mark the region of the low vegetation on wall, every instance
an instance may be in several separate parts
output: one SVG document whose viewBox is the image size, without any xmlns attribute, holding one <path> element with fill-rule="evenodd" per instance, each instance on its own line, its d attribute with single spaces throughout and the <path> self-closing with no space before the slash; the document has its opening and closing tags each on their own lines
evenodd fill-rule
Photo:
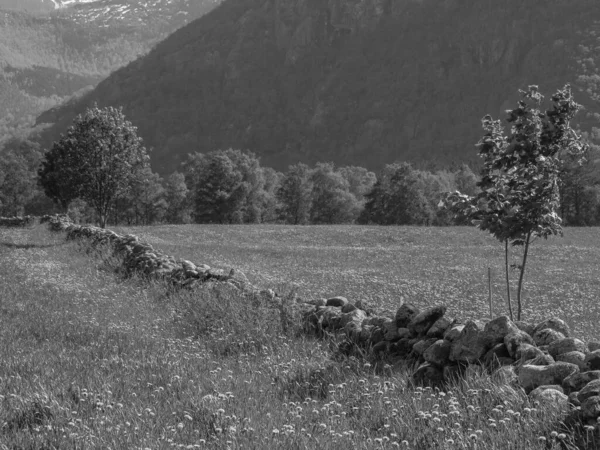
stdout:
<svg viewBox="0 0 600 450">
<path fill-rule="evenodd" d="M 68 239 L 84 239 L 93 247 L 108 246 L 122 258 L 124 271 L 129 274 L 137 273 L 149 278 L 167 280 L 173 287 L 190 289 L 207 282 L 227 283 L 245 295 L 264 297 L 289 320 L 296 320 L 304 332 L 319 336 L 335 336 L 339 354 L 364 356 L 391 364 L 413 365 L 412 380 L 417 385 L 442 388 L 446 383 L 461 377 L 471 365 L 481 366 L 490 372 L 495 381 L 521 387 L 531 399 L 557 409 L 568 418 L 594 424 L 600 416 L 600 342 L 583 342 L 572 335 L 566 323 L 558 318 L 550 318 L 537 324 L 511 320 L 503 315 L 487 322 L 478 320 L 463 321 L 446 316 L 446 306 L 440 305 L 422 310 L 410 303 L 402 303 L 395 312 L 379 312 L 360 302 L 351 303 L 344 297 L 308 300 L 295 297 L 279 297 L 273 290 L 262 290 L 250 284 L 242 273 L 233 269 L 228 273 L 200 264 L 179 260 L 161 253 L 132 235 L 122 236 L 110 230 L 73 224 L 67 216 L 46 216 L 40 222 L 47 222 L 52 231 L 65 232 Z"/>
</svg>

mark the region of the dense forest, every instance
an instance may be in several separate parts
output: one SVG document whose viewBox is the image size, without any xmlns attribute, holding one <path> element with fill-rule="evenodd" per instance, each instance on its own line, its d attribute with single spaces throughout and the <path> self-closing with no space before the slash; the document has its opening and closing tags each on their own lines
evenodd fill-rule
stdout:
<svg viewBox="0 0 600 450">
<path fill-rule="evenodd" d="M 472 149 L 479 136 L 479 121 L 486 112 L 496 116 L 515 103 L 519 89 L 536 82 L 544 92 L 551 92 L 569 81 L 585 110 L 577 119 L 583 131 L 597 125 L 600 110 L 596 42 L 600 34 L 600 3 L 591 0 L 549 1 L 544 0 L 488 2 L 476 0 L 423 1 L 359 0 L 302 1 L 298 0 L 227 0 L 212 12 L 178 30 L 143 57 L 115 72 L 79 101 L 39 117 L 38 122 L 53 124 L 40 140 L 47 147 L 73 118 L 94 102 L 102 106 L 121 105 L 153 152 L 153 168 L 165 176 L 177 168 L 192 148 L 206 153 L 225 148 L 245 148 L 259 155 L 264 163 L 280 171 L 297 162 L 313 165 L 320 161 L 363 166 L 373 171 L 397 160 L 411 161 L 416 166 L 435 170 L 456 162 L 477 163 Z"/>
</svg>

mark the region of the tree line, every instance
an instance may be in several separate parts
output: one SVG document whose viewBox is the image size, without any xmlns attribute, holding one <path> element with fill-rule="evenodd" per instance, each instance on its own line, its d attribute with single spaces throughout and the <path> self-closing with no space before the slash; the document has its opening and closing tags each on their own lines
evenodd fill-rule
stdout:
<svg viewBox="0 0 600 450">
<path fill-rule="evenodd" d="M 336 166 L 332 163 L 318 163 L 311 167 L 302 163 L 293 164 L 283 173 L 262 165 L 254 153 L 233 149 L 190 153 L 180 170 L 163 178 L 150 169 L 148 153 L 132 124 L 125 118 L 121 109 L 92 107 L 77 118 L 67 132 L 45 154 L 36 142 L 12 138 L 0 151 L 0 215 L 39 214 L 67 211 L 75 220 L 108 224 L 147 225 L 159 223 L 208 223 L 231 224 L 256 223 L 325 224 L 437 225 L 465 224 L 438 205 L 445 193 L 457 191 L 473 197 L 480 191 L 478 178 L 470 167 L 464 164 L 451 169 L 433 171 L 417 168 L 406 162 L 389 163 L 377 174 L 359 166 Z M 584 163 L 565 165 L 562 169 L 561 210 L 564 223 L 571 225 L 596 225 L 600 223 L 600 177 L 595 165 L 599 158 L 598 146 L 589 145 L 589 154 Z M 585 137 L 591 142 L 600 131 L 595 129 Z"/>
</svg>

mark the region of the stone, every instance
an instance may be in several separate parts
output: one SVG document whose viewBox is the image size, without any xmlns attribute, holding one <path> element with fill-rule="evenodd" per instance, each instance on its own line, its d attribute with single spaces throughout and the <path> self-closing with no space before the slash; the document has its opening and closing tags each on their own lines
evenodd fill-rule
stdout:
<svg viewBox="0 0 600 450">
<path fill-rule="evenodd" d="M 514 356 L 517 361 L 526 361 L 535 358 L 539 356 L 543 356 L 545 354 L 540 349 L 530 344 L 524 343 L 517 347 L 517 349 Z"/>
<path fill-rule="evenodd" d="M 363 322 L 367 317 L 365 311 L 358 309 L 352 311 L 347 313 L 342 313 L 340 317 L 340 325 L 339 323 L 340 328 L 345 328 L 348 324 L 352 324 L 356 326 L 361 327 Z"/>
<path fill-rule="evenodd" d="M 449 361 L 449 357 L 452 343 L 442 339 L 439 339 L 426 349 L 422 355 L 424 360 L 439 367 L 445 366 Z"/>
<path fill-rule="evenodd" d="M 316 306 L 325 306 L 326 304 L 326 300 L 324 299 L 315 299 L 305 302 L 308 304 L 310 304 Z"/>
<path fill-rule="evenodd" d="M 587 366 L 585 359 L 586 355 L 582 352 L 576 351 L 573 351 L 565 353 L 556 356 L 555 361 L 562 361 L 572 363 L 578 365 L 579 369 L 585 371 Z"/>
<path fill-rule="evenodd" d="M 406 328 L 413 318 L 420 312 L 417 307 L 409 303 L 403 303 L 397 311 L 395 316 L 396 324 L 397 328 Z"/>
<path fill-rule="evenodd" d="M 561 393 L 564 393 L 562 386 L 558 385 L 542 385 L 533 390 L 529 395 L 530 397 L 535 394 L 547 389 L 553 389 Z"/>
<path fill-rule="evenodd" d="M 523 331 L 531 336 L 534 334 L 535 330 L 535 325 L 524 321 L 514 321 L 514 324 L 522 331 Z"/>
<path fill-rule="evenodd" d="M 587 370 L 600 370 L 600 350 L 595 350 L 590 353 L 586 355 L 584 362 L 586 365 Z"/>
<path fill-rule="evenodd" d="M 427 349 L 434 344 L 437 340 L 436 338 L 426 338 L 421 340 L 420 340 L 413 345 L 413 351 L 416 355 L 420 356 L 424 354 Z"/>
<path fill-rule="evenodd" d="M 553 364 L 545 366 L 529 365 L 529 364 L 521 366 L 519 370 L 519 383 L 524 390 L 528 393 L 537 387 L 545 385 L 553 385 L 558 384 L 562 385 L 564 379 L 573 374 L 579 372 L 579 368 L 574 364 L 563 362 L 557 362 Z"/>
<path fill-rule="evenodd" d="M 513 334 L 521 330 L 506 316 L 501 316 L 492 320 L 486 324 L 484 328 L 485 338 L 488 342 L 490 346 L 500 343 L 504 343 L 504 338 L 509 334 Z"/>
<path fill-rule="evenodd" d="M 412 343 L 412 340 L 408 338 L 403 338 L 398 341 L 391 344 L 389 348 L 389 351 L 391 355 L 399 357 L 407 357 L 413 350 L 414 343 Z"/>
<path fill-rule="evenodd" d="M 510 356 L 506 347 L 503 343 L 499 343 L 490 349 L 483 357 L 482 361 L 485 366 L 489 368 L 496 368 L 500 366 L 505 362 L 510 361 L 509 364 L 514 362 Z"/>
<path fill-rule="evenodd" d="M 481 327 L 481 324 L 470 320 L 465 325 L 458 338 L 455 339 L 452 345 L 450 356 L 451 361 L 470 363 L 480 362 L 487 350 L 487 344 L 484 338 L 484 334 Z"/>
<path fill-rule="evenodd" d="M 551 329 L 556 331 L 560 333 L 565 337 L 570 337 L 570 330 L 568 326 L 564 320 L 557 318 L 550 318 L 545 320 L 536 326 L 533 334 L 545 329 Z"/>
<path fill-rule="evenodd" d="M 446 305 L 439 305 L 425 310 L 419 313 L 412 318 L 407 327 L 412 333 L 418 336 L 421 336 L 427 333 L 427 332 L 436 321 L 442 317 L 443 317 L 447 309 Z"/>
<path fill-rule="evenodd" d="M 340 324 L 341 316 L 341 311 L 338 307 L 327 306 L 323 308 L 316 311 L 321 328 L 335 330 L 341 328 Z"/>
<path fill-rule="evenodd" d="M 350 303 L 348 303 L 342 307 L 342 313 L 348 313 L 353 311 L 357 309 L 358 308 L 354 305 Z"/>
<path fill-rule="evenodd" d="M 581 404 L 581 411 L 582 417 L 586 420 L 596 420 L 600 415 L 600 396 L 593 396 L 588 398 L 583 402 Z"/>
<path fill-rule="evenodd" d="M 586 346 L 584 342 L 578 339 L 574 338 L 565 338 L 563 339 L 557 340 L 549 344 L 548 352 L 551 356 L 555 357 L 559 355 L 571 352 L 581 352 L 585 353 L 587 350 Z"/>
<path fill-rule="evenodd" d="M 504 343 L 511 357 L 516 359 L 516 353 L 518 348 L 523 344 L 527 344 L 531 345 L 534 344 L 533 338 L 522 330 L 520 330 L 515 332 L 507 334 L 504 339 Z"/>
<path fill-rule="evenodd" d="M 435 365 L 428 362 L 422 363 L 413 374 L 412 378 L 415 385 L 419 386 L 423 386 L 438 387 L 443 385 L 444 379 L 444 375 L 443 370 L 439 367 Z"/>
<path fill-rule="evenodd" d="M 372 351 L 374 355 L 377 355 L 387 353 L 390 345 L 389 342 L 385 341 L 381 341 L 376 344 L 372 347 Z"/>
<path fill-rule="evenodd" d="M 443 338 L 445 332 L 446 332 L 453 322 L 452 320 L 446 317 L 441 317 L 431 326 L 427 332 L 427 337 Z"/>
<path fill-rule="evenodd" d="M 394 320 L 390 319 L 386 319 L 386 320 L 382 326 L 384 334 L 384 339 L 388 341 L 394 341 L 399 339 L 398 333 L 397 332 L 398 328 L 396 325 Z"/>
<path fill-rule="evenodd" d="M 529 396 L 531 400 L 536 401 L 543 405 L 546 408 L 550 407 L 556 410 L 564 411 L 568 409 L 569 405 L 568 396 L 556 389 L 547 387 L 545 388 L 537 388 L 530 393 Z"/>
<path fill-rule="evenodd" d="M 589 342 L 588 343 L 588 348 L 590 352 L 594 352 L 596 350 L 600 350 L 600 342 L 596 341 L 591 341 Z"/>
<path fill-rule="evenodd" d="M 491 377 L 494 382 L 500 384 L 510 384 L 514 383 L 518 381 L 518 375 L 517 375 L 514 367 L 508 365 L 506 366 L 502 366 L 497 369 L 492 373 Z"/>
<path fill-rule="evenodd" d="M 339 296 L 337 297 L 333 297 L 326 300 L 326 306 L 336 307 L 340 307 L 340 308 L 348 304 L 348 300 L 344 297 Z"/>
<path fill-rule="evenodd" d="M 407 337 L 410 337 L 411 335 L 410 331 L 406 328 L 397 328 L 396 334 L 397 333 L 400 339 Z"/>
<path fill-rule="evenodd" d="M 578 395 L 578 399 L 582 404 L 588 398 L 594 396 L 600 396 L 600 380 L 592 380 L 587 384 L 580 390 Z"/>
<path fill-rule="evenodd" d="M 523 361 L 522 360 L 521 365 L 547 366 L 555 363 L 555 361 L 550 355 L 543 353 L 542 354 L 535 357 L 529 360 Z"/>
<path fill-rule="evenodd" d="M 579 391 L 589 383 L 595 380 L 600 380 L 600 370 L 594 370 L 596 371 L 591 371 L 576 373 L 568 377 L 564 380 L 562 385 L 566 392 L 569 393 L 576 391 Z"/>
<path fill-rule="evenodd" d="M 565 335 L 560 332 L 550 328 L 545 328 L 535 332 L 533 337 L 535 344 L 539 346 L 548 345 L 558 340 L 561 340 L 565 338 Z"/>
<path fill-rule="evenodd" d="M 450 342 L 454 342 L 460 335 L 465 326 L 461 324 L 457 324 L 452 326 L 445 332 L 443 337 L 444 339 L 449 341 Z"/>
<path fill-rule="evenodd" d="M 579 407 L 581 406 L 581 402 L 578 399 L 578 392 L 571 392 L 568 396 L 569 403 L 573 406 L 575 407 Z"/>
</svg>

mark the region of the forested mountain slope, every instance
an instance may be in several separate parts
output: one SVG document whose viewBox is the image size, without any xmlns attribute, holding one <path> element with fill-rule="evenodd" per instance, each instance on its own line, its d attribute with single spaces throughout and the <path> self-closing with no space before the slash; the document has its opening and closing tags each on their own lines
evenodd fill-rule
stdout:
<svg viewBox="0 0 600 450">
<path fill-rule="evenodd" d="M 263 157 L 263 163 L 280 169 L 292 162 L 326 160 L 375 168 L 397 159 L 443 163 L 474 158 L 476 142 L 481 134 L 480 120 L 486 112 L 502 118 L 504 110 L 515 105 L 519 89 L 535 83 L 547 94 L 568 82 L 575 86 L 576 97 L 588 110 L 581 117 L 583 128 L 597 122 L 600 75 L 596 67 L 600 34 L 600 3 L 588 0 L 505 0 L 501 2 L 465 0 L 227 0 L 215 10 L 174 33 L 145 56 L 117 71 L 76 104 L 40 116 L 39 122 L 57 123 L 45 136 L 46 144 L 63 132 L 76 113 L 96 101 L 101 105 L 123 105 L 128 118 L 137 125 L 148 146 L 153 148 L 153 166 L 164 173 L 173 170 L 187 152 L 229 147 L 251 149 Z"/>
<path fill-rule="evenodd" d="M 80 90 L 89 90 L 113 71 L 147 52 L 154 45 L 173 31 L 216 6 L 217 0 L 102 0 L 91 2 L 68 2 L 26 1 L 19 3 L 6 0 L 0 0 L 0 141 L 29 127 L 39 113 L 53 107 Z M 55 5 L 69 6 L 55 10 Z"/>
</svg>

